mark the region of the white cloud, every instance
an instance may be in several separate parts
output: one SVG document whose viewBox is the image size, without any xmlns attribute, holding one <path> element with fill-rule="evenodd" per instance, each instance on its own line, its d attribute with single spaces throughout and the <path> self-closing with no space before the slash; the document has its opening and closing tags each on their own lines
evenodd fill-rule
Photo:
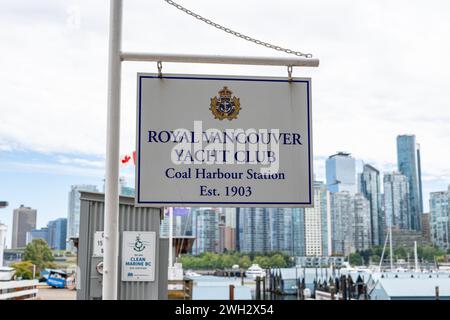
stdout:
<svg viewBox="0 0 450 320">
<path fill-rule="evenodd" d="M 97 168 L 88 168 L 76 165 L 57 164 L 53 163 L 34 162 L 16 162 L 12 163 L 4 163 L 2 170 L 9 168 L 12 170 L 18 170 L 21 172 L 34 172 L 54 174 L 61 175 L 69 175 L 83 177 L 97 177 L 99 178 L 104 177 L 104 170 Z"/>
<path fill-rule="evenodd" d="M 71 158 L 64 156 L 59 156 L 57 160 L 59 163 L 64 164 L 69 164 L 84 167 L 88 167 L 99 168 L 104 169 L 105 163 L 104 161 L 92 160 L 77 158 Z"/>
</svg>

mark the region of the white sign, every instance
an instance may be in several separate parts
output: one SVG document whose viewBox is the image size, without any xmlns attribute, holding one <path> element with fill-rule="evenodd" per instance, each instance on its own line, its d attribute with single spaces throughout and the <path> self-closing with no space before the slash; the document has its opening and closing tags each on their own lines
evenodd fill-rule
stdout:
<svg viewBox="0 0 450 320">
<path fill-rule="evenodd" d="M 96 257 L 103 257 L 104 251 L 104 231 L 97 231 L 94 233 L 93 250 L 93 256 Z"/>
<path fill-rule="evenodd" d="M 138 74 L 137 125 L 136 206 L 148 206 L 271 207 L 312 207 L 312 176 L 311 79 L 296 79 L 289 81 L 285 78 L 171 75 Z"/>
<path fill-rule="evenodd" d="M 122 250 L 122 281 L 155 281 L 155 264 L 156 232 L 145 232 L 123 231 Z"/>
</svg>

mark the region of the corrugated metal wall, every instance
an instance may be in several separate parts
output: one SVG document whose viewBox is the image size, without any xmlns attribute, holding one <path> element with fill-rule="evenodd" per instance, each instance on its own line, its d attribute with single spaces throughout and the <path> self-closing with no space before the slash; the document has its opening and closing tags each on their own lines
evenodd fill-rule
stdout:
<svg viewBox="0 0 450 320">
<path fill-rule="evenodd" d="M 167 299 L 168 248 L 168 241 L 163 240 L 157 241 L 156 254 L 157 263 L 155 270 L 156 278 L 154 282 L 125 282 L 121 281 L 121 277 L 122 237 L 123 231 L 152 231 L 156 232 L 157 240 L 159 237 L 161 209 L 136 207 L 134 205 L 134 198 L 130 197 L 120 197 L 119 216 L 119 244 L 118 297 L 122 300 L 142 300 Z M 104 231 L 104 194 L 100 193 L 85 192 L 81 192 L 80 223 L 79 244 L 78 259 L 80 283 L 76 298 L 80 300 L 101 299 L 101 281 L 102 277 L 96 270 L 96 266 L 102 259 L 97 257 L 93 257 L 94 237 L 95 231 Z"/>
</svg>

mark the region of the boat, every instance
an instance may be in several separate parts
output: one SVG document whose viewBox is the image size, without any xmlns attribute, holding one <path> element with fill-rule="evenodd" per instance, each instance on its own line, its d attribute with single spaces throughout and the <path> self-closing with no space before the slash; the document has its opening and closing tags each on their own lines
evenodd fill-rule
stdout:
<svg viewBox="0 0 450 320">
<path fill-rule="evenodd" d="M 187 271 L 185 275 L 187 276 L 185 277 L 199 277 L 202 275 L 195 272 L 191 271 Z"/>
<path fill-rule="evenodd" d="M 0 267 L 0 281 L 11 281 L 13 278 L 15 274 L 15 270 L 14 268 L 6 267 Z"/>
<path fill-rule="evenodd" d="M 255 278 L 259 276 L 260 277 L 265 277 L 266 275 L 266 274 L 265 270 L 261 268 L 258 264 L 253 264 L 247 269 L 246 274 L 247 277 Z"/>
</svg>

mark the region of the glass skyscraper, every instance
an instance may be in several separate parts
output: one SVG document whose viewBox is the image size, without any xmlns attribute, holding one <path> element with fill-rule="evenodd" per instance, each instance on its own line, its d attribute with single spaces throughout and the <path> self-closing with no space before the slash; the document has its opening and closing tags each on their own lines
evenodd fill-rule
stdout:
<svg viewBox="0 0 450 320">
<path fill-rule="evenodd" d="M 353 195 L 357 192 L 356 179 L 355 163 L 355 159 L 351 157 L 349 153 L 340 152 L 336 154 L 329 157 L 326 161 L 326 182 L 328 190 L 333 193 L 338 192 L 346 191 Z"/>
<path fill-rule="evenodd" d="M 331 253 L 331 235 L 330 231 L 331 227 L 330 198 L 330 194 L 323 182 L 315 181 L 314 184 L 314 208 L 304 208 L 305 238 L 305 250 L 306 256 L 329 256 Z"/>
<path fill-rule="evenodd" d="M 446 250 L 450 248 L 450 209 L 449 205 L 450 201 L 450 186 L 449 191 L 435 192 L 430 193 L 430 214 L 429 218 L 430 232 L 430 238 L 434 245 L 442 249 Z"/>
<path fill-rule="evenodd" d="M 352 208 L 354 213 L 353 223 L 354 241 L 355 251 L 361 251 L 366 250 L 370 248 L 372 244 L 371 233 L 371 225 L 370 206 L 370 202 L 361 194 L 356 194 L 353 198 Z"/>
<path fill-rule="evenodd" d="M 383 244 L 384 235 L 385 223 L 381 206 L 380 181 L 380 175 L 379 171 L 370 165 L 366 164 L 363 169 L 363 171 L 359 176 L 359 191 L 369 202 L 370 217 L 371 241 L 374 246 Z"/>
<path fill-rule="evenodd" d="M 409 187 L 408 191 L 408 202 L 409 204 L 408 211 L 411 229 L 419 231 L 421 230 L 421 216 L 423 212 L 422 191 L 421 173 L 420 154 L 420 148 L 416 141 L 416 137 L 413 135 L 399 135 L 397 138 L 397 159 L 399 172 L 407 177 Z"/>
<path fill-rule="evenodd" d="M 85 191 L 98 192 L 97 186 L 93 185 L 72 185 L 68 195 L 68 208 L 67 231 L 67 236 L 68 240 L 73 237 L 78 237 L 79 233 L 80 215 L 80 191 Z M 69 240 L 68 244 L 69 250 L 74 250 Z"/>
<path fill-rule="evenodd" d="M 354 229 L 353 231 L 354 219 L 353 199 L 348 191 L 347 191 L 332 193 L 331 196 L 331 214 L 332 236 L 332 254 L 336 254 L 347 255 L 355 251 L 354 240 Z"/>
<path fill-rule="evenodd" d="M 386 226 L 401 229 L 410 229 L 410 216 L 408 212 L 409 205 L 408 204 L 409 199 L 408 196 L 408 179 L 406 176 L 396 172 L 384 174 L 384 203 L 386 222 Z"/>
<path fill-rule="evenodd" d="M 192 212 L 192 230 L 195 240 L 192 249 L 192 254 L 200 254 L 204 252 L 218 252 L 219 244 L 219 213 L 215 209 L 207 208 L 193 208 L 191 212 Z"/>
<path fill-rule="evenodd" d="M 265 253 L 269 251 L 270 247 L 269 217 L 268 212 L 265 208 L 240 208 L 239 213 L 239 247 L 241 252 L 250 252 Z"/>
<path fill-rule="evenodd" d="M 269 249 L 272 251 L 281 251 L 287 254 L 292 254 L 293 246 L 292 231 L 292 209 L 288 208 L 268 208 L 267 211 L 268 211 L 269 227 L 269 234 L 270 240 Z"/>
<path fill-rule="evenodd" d="M 304 212 L 304 208 L 292 208 L 292 244 L 293 256 L 306 256 L 305 247 L 305 229 Z"/>
<path fill-rule="evenodd" d="M 66 250 L 67 234 L 67 218 L 59 218 L 48 223 L 48 243 L 51 248 L 55 250 Z"/>
</svg>

